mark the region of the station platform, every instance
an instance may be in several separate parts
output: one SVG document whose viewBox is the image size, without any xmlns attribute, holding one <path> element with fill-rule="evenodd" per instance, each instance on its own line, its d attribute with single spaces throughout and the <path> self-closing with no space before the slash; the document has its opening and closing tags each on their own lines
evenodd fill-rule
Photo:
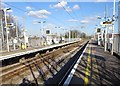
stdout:
<svg viewBox="0 0 120 86">
<path fill-rule="evenodd" d="M 29 54 L 41 51 L 52 49 L 58 47 L 62 47 L 60 46 L 68 45 L 79 41 L 81 40 L 75 40 L 77 41 L 73 41 L 64 43 L 56 44 L 48 46 L 46 46 L 42 47 L 44 46 L 35 48 L 29 48 L 24 50 L 20 50 L 16 51 L 18 50 L 10 52 L 5 52 L 0 54 L 0 61 L 1 61 L 12 58 L 20 56 Z"/>
<path fill-rule="evenodd" d="M 18 48 L 20 49 L 10 50 L 10 52 L 9 52 L 6 50 L 5 50 L 1 52 L 0 51 L 0 56 L 4 56 L 17 53 L 22 52 L 24 52 L 30 50 L 42 48 L 42 47 L 35 48 L 33 47 L 29 47 L 25 49 Z"/>
<path fill-rule="evenodd" d="M 100 46 L 96 45 L 97 44 L 93 41 L 90 41 L 85 50 L 85 51 L 82 56 L 80 61 L 77 66 L 78 67 L 73 68 L 74 72 L 70 73 L 72 74 L 72 77 L 69 83 L 69 86 L 73 86 L 71 85 L 76 84 L 93 85 L 102 85 L 100 86 L 105 85 L 119 86 L 120 84 L 120 59 L 117 58 L 117 57 L 110 55 L 110 52 L 104 52 L 104 48 Z"/>
</svg>

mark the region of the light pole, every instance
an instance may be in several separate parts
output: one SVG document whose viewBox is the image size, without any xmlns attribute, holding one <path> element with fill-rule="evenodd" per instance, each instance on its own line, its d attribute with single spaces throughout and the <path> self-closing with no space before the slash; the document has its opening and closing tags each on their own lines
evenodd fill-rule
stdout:
<svg viewBox="0 0 120 86">
<path fill-rule="evenodd" d="M 108 39 L 107 39 L 107 24 L 112 24 L 112 50 L 111 50 L 111 55 L 113 55 L 113 52 L 114 52 L 114 23 L 115 23 L 115 0 L 114 0 L 114 3 L 113 3 L 113 17 L 112 17 L 112 21 L 108 21 L 105 19 L 105 22 L 104 23 L 107 23 L 105 26 L 106 29 L 105 29 L 105 51 L 107 51 L 107 41 Z M 105 13 L 105 18 L 107 18 Z M 107 7 L 106 8 L 107 8 Z M 106 9 L 107 10 L 107 9 Z"/>
<path fill-rule="evenodd" d="M 107 44 L 108 40 L 107 33 L 108 32 L 107 29 L 107 24 L 105 24 L 105 39 L 104 46 L 104 50 L 106 53 L 107 49 Z M 106 4 L 105 11 L 105 23 L 107 22 L 107 10 L 108 8 Z M 103 19 L 100 17 L 98 17 L 98 19 Z"/>
<path fill-rule="evenodd" d="M 43 23 L 47 22 L 45 21 L 41 21 L 36 23 L 40 23 L 41 25 L 42 35 L 41 33 L 42 37 L 44 32 Z"/>
<path fill-rule="evenodd" d="M 108 39 L 107 32 L 108 34 L 108 29 L 106 28 L 108 28 L 106 24 L 105 26 L 105 46 L 104 50 L 106 53 L 107 49 Z M 108 5 L 106 5 L 105 12 L 105 22 L 107 22 L 107 17 L 108 13 L 107 15 L 108 9 Z"/>
<path fill-rule="evenodd" d="M 2 32 L 2 42 L 4 45 L 4 34 L 3 23 L 3 19 L 2 21 L 4 13 L 4 12 L 1 8 L 0 10 L 0 23 L 1 27 L 0 25 Z"/>
<path fill-rule="evenodd" d="M 9 33 L 8 30 L 7 24 L 7 20 L 6 16 L 7 18 L 6 14 L 7 10 L 8 10 L 12 9 L 10 8 L 5 9 L 7 8 L 3 9 L 4 12 L 5 22 L 6 34 L 7 47 L 7 51 L 9 52 L 9 46 L 8 33 Z"/>
<path fill-rule="evenodd" d="M 114 48 L 114 29 L 115 17 L 115 0 L 114 0 L 113 7 L 113 17 L 112 18 L 113 22 L 112 35 L 112 48 L 111 53 L 113 56 Z"/>
<path fill-rule="evenodd" d="M 69 30 L 69 43 L 71 39 L 71 30 Z"/>
<path fill-rule="evenodd" d="M 64 34 L 63 35 L 65 39 L 65 33 L 66 29 L 64 28 L 63 27 Z"/>
<path fill-rule="evenodd" d="M 14 27 L 16 30 L 16 38 L 14 40 L 16 43 L 17 44 L 19 40 L 18 33 L 17 20 L 17 18 L 13 18 L 15 19 L 15 23 Z M 14 51 L 16 49 L 15 46 L 15 42 L 14 45 Z"/>
<path fill-rule="evenodd" d="M 41 32 L 42 40 L 42 46 L 44 43 L 44 39 L 43 41 L 44 37 L 44 32 L 43 23 L 46 23 L 46 21 L 39 21 L 41 22 L 38 21 L 37 23 L 40 23 L 41 29 L 42 34 Z"/>
<path fill-rule="evenodd" d="M 108 30 L 107 32 L 107 26 L 105 26 L 105 46 L 104 50 L 106 53 L 107 49 L 107 39 L 108 41 L 107 37 L 108 39 L 107 34 Z"/>
<path fill-rule="evenodd" d="M 2 38 L 1 43 L 2 41 L 1 46 L 1 50 L 2 52 L 2 47 L 4 43 L 4 38 L 3 27 L 3 23 L 1 18 L 0 20 L 2 32 Z"/>
<path fill-rule="evenodd" d="M 59 36 L 58 31 L 59 33 L 58 29 L 62 27 L 59 26 L 54 27 L 58 30 L 56 30 L 57 32 L 58 37 Z"/>
<path fill-rule="evenodd" d="M 13 18 L 15 19 L 15 23 L 16 33 L 17 42 L 19 40 L 18 33 L 17 21 L 17 18 Z"/>
<path fill-rule="evenodd" d="M 27 39 L 26 32 L 28 30 L 24 29 L 23 30 L 24 39 L 25 49 L 27 44 L 25 43 L 27 43 Z"/>
</svg>

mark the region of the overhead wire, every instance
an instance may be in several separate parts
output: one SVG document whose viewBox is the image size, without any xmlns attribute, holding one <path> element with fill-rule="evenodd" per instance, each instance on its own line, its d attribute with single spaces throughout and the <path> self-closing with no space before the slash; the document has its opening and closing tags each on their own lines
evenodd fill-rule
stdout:
<svg viewBox="0 0 120 86">
<path fill-rule="evenodd" d="M 70 6 L 70 10 L 71 9 L 73 14 L 77 17 L 78 20 L 79 18 L 78 16 L 74 11 Z M 67 1 L 68 0 L 66 0 L 66 1 Z"/>
<path fill-rule="evenodd" d="M 62 7 L 65 11 L 71 18 L 79 21 L 78 19 L 79 19 L 78 16 L 75 13 L 71 7 L 69 7 L 72 11 L 73 14 L 74 14 L 74 16 L 72 14 L 70 14 L 70 12 L 67 11 L 67 8 L 64 7 L 59 1 L 59 0 L 58 0 L 58 2 Z M 65 0 L 67 2 L 67 0 Z M 77 17 L 77 19 L 75 17 Z M 74 16 L 76 16 L 74 17 Z"/>
<path fill-rule="evenodd" d="M 56 0 L 59 2 L 57 3 L 60 3 L 60 4 L 63 8 L 65 11 L 66 12 L 68 12 L 67 13 L 72 19 L 76 19 L 76 20 L 80 18 L 78 16 L 71 7 L 68 7 L 73 11 L 71 12 L 75 15 L 74 16 L 71 14 L 69 14 L 71 13 L 67 11 L 67 8 L 66 8 L 58 1 L 60 0 Z M 67 0 L 63 0 L 66 1 L 67 3 Z M 78 18 L 75 18 L 76 17 Z"/>
<path fill-rule="evenodd" d="M 19 10 L 23 12 L 28 12 L 22 9 L 12 5 L 5 2 L 4 3 L 9 6 L 10 6 Z M 72 19 L 76 19 L 68 12 L 67 12 L 65 7 L 59 2 L 64 9 L 67 13 Z M 59 20 L 57 17 L 50 15 L 48 16 L 50 16 L 54 19 Z M 39 9 L 42 10 L 40 7 Z M 38 7 L 36 8 L 38 9 Z M 34 7 L 35 7 L 35 6 L 34 5 Z M 60 19 L 60 21 L 61 21 L 61 20 Z"/>
<path fill-rule="evenodd" d="M 12 5 L 5 2 L 4 3 L 7 5 L 21 11 L 21 12 L 27 12 L 28 13 L 29 12 L 22 9 Z M 59 19 L 53 16 L 51 16 L 52 17 L 52 19 L 57 19 L 58 20 Z M 40 10 L 43 10 L 41 8 L 39 8 Z M 38 9 L 38 8 L 37 8 Z M 49 15 L 50 16 L 50 15 Z"/>
<path fill-rule="evenodd" d="M 75 19 L 67 10 L 66 12 L 67 9 L 60 3 L 62 2 L 59 2 L 59 0 L 58 1 L 59 5 L 60 4 L 67 14 L 73 19 Z"/>
<path fill-rule="evenodd" d="M 9 6 L 10 6 L 19 10 L 23 12 L 28 12 L 22 9 L 12 5 L 5 2 L 4 3 Z"/>
<path fill-rule="evenodd" d="M 5 2 L 6 5 L 10 6 L 19 10 L 23 12 L 29 12 L 22 9 L 12 5 Z M 67 13 L 72 19 L 76 19 L 67 11 L 66 11 L 66 8 L 59 2 L 61 6 L 62 6 L 65 11 L 66 12 L 68 12 Z M 63 22 L 59 22 L 62 21 L 60 19 L 54 16 L 50 15 L 48 15 L 52 17 L 52 19 L 60 20 L 60 21 L 57 21 L 62 24 L 63 24 Z M 36 7 L 38 10 L 38 8 L 39 7 L 33 6 Z M 41 10 L 42 10 L 40 7 L 39 8 Z M 32 5 L 33 5 L 33 4 L 32 3 Z"/>
<path fill-rule="evenodd" d="M 59 18 L 52 15 L 50 15 L 48 16 L 55 20 L 59 20 L 57 22 L 61 23 L 61 25 L 65 24 L 63 23 L 64 22 L 59 19 Z M 40 10 L 41 10 L 43 9 L 33 4 L 29 3 L 31 6 L 35 7 L 35 9 Z M 54 21 L 54 23 L 55 23 L 55 22 Z"/>
</svg>

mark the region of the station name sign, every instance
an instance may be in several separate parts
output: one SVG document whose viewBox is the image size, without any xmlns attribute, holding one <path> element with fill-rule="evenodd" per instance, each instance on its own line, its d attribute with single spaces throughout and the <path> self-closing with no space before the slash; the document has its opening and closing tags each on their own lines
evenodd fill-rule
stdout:
<svg viewBox="0 0 120 86">
<path fill-rule="evenodd" d="M 102 23 L 104 24 L 112 24 L 112 21 L 106 21 L 104 22 Z"/>
</svg>

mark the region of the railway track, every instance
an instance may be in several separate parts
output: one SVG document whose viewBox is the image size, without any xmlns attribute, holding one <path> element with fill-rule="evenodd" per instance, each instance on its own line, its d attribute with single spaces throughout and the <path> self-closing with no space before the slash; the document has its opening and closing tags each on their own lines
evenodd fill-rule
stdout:
<svg viewBox="0 0 120 86">
<path fill-rule="evenodd" d="M 72 54 L 82 46 L 81 44 L 85 41 L 81 41 L 83 42 L 79 42 L 65 46 L 61 48 L 59 48 L 49 52 L 49 51 L 45 53 L 40 53 L 36 54 L 33 58 L 27 59 L 25 59 L 25 56 L 22 60 L 21 59 L 19 63 L 17 63 L 10 65 L 0 68 L 0 71 L 2 71 L 2 74 L 0 76 L 0 81 L 2 81 L 2 84 L 19 84 L 23 78 L 27 78 L 26 77 L 31 75 L 32 77 L 32 79 L 30 81 L 37 84 L 42 83 L 43 83 L 48 80 L 51 76 L 51 75 L 53 76 L 58 73 L 63 66 L 69 61 L 70 57 L 71 53 Z M 14 81 L 16 78 L 20 78 L 18 80 Z M 39 74 L 34 74 L 37 72 Z M 23 77 L 18 77 L 21 76 Z M 36 76 L 37 75 L 39 76 Z M 37 82 L 38 81 L 40 82 Z"/>
<path fill-rule="evenodd" d="M 48 79 L 45 83 L 45 85 L 51 84 L 55 84 L 59 86 L 62 86 L 67 85 L 65 83 L 70 73 L 74 67 L 78 60 L 81 55 L 86 47 L 86 46 L 88 42 L 86 43 L 78 50 L 76 54 L 74 54 L 74 56 L 66 63 L 56 75 L 52 78 Z M 58 77 L 59 77 L 59 78 L 58 79 Z"/>
</svg>

